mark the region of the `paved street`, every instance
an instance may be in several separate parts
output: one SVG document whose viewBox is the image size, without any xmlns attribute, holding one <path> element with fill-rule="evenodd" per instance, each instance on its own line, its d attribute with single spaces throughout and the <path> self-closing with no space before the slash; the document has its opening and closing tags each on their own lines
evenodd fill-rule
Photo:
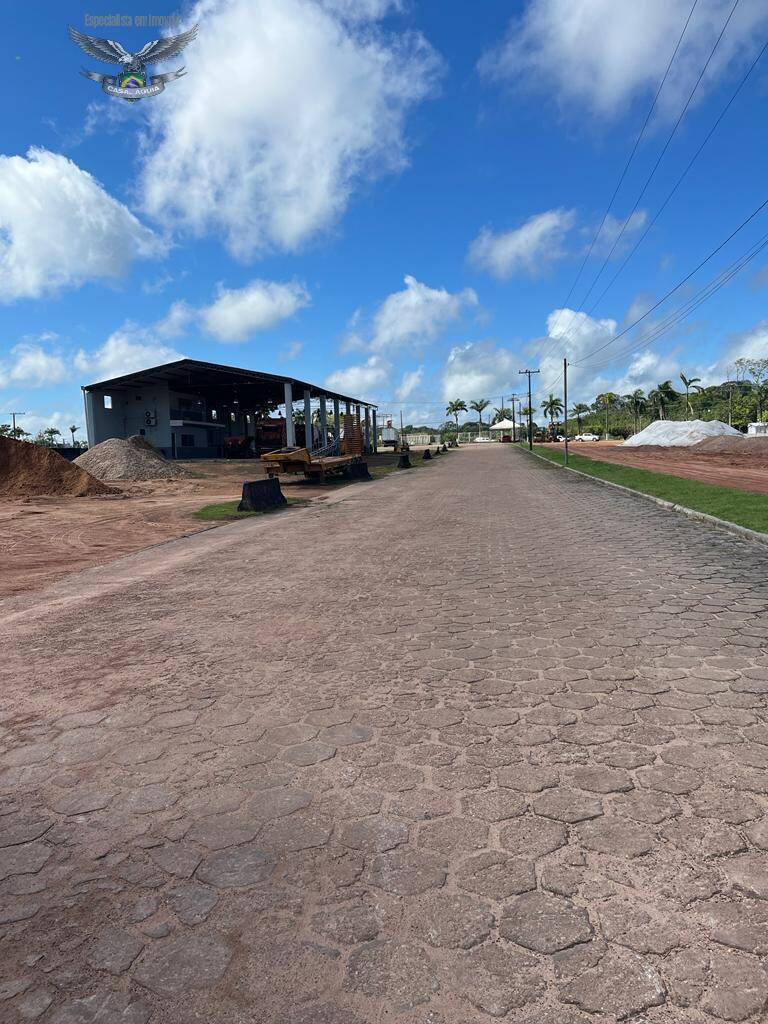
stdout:
<svg viewBox="0 0 768 1024">
<path fill-rule="evenodd" d="M 326 506 L 298 509 L 183 539 L 84 574 L 0 608 L 0 1020 L 64 1024 L 480 1024 L 498 1019 L 517 1024 L 766 1021 L 768 976 L 759 958 L 768 954 L 768 657 L 768 551 L 495 445 L 477 445 L 407 474 L 343 489 Z"/>
</svg>

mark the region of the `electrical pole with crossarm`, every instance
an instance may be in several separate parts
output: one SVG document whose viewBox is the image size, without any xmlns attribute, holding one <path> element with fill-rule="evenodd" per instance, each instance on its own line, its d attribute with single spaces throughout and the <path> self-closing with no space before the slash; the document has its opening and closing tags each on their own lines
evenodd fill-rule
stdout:
<svg viewBox="0 0 768 1024">
<path fill-rule="evenodd" d="M 532 450 L 532 416 L 533 412 L 532 403 L 531 380 L 531 375 L 540 373 L 540 370 L 523 369 L 519 371 L 519 374 L 526 374 L 528 378 L 528 442 L 529 450 Z"/>
</svg>

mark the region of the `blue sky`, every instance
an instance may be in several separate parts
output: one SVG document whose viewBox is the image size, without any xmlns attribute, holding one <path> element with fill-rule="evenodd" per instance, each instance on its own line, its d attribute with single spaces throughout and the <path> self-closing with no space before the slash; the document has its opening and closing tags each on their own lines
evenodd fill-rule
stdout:
<svg viewBox="0 0 768 1024">
<path fill-rule="evenodd" d="M 413 421 L 440 422 L 448 398 L 493 400 L 521 389 L 520 367 L 543 367 L 536 386 L 558 390 L 558 368 L 566 351 L 572 360 L 571 399 L 590 401 L 600 389 L 624 392 L 688 372 L 716 382 L 738 356 L 768 355 L 768 249 L 688 319 L 650 344 L 644 334 L 768 231 L 768 211 L 759 216 L 681 292 L 626 335 L 614 340 L 766 199 L 768 58 L 758 64 L 682 186 L 611 289 L 593 309 L 593 303 L 660 205 L 768 36 L 768 9 L 762 0 L 740 0 L 687 113 L 597 287 L 585 304 L 581 301 L 634 202 L 718 36 L 734 0 L 699 0 L 643 140 L 572 298 L 561 310 L 689 13 L 693 0 L 647 0 L 641 5 L 600 0 L 449 3 L 439 0 L 208 0 L 186 7 L 154 0 L 149 5 L 34 2 L 18 6 L 0 45 L 17 94 L 5 111 L 0 177 L 0 412 L 25 411 L 24 426 L 82 424 L 80 384 L 185 355 L 327 382 Z M 98 28 L 85 19 L 100 14 L 180 16 L 179 30 L 199 23 L 199 38 L 161 70 L 188 69 L 159 96 L 132 104 L 108 97 L 78 69 L 114 73 L 69 42 L 66 25 L 137 50 L 159 32 L 144 27 Z"/>
</svg>

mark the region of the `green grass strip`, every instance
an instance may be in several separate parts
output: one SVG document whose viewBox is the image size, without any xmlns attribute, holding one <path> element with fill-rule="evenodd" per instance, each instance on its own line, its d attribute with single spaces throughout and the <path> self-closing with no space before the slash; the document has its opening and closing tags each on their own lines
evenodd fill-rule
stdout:
<svg viewBox="0 0 768 1024">
<path fill-rule="evenodd" d="M 205 521 L 213 521 L 226 522 L 268 514 L 281 511 L 287 507 L 310 504 L 308 499 L 287 498 L 287 506 L 280 506 L 276 508 L 263 511 L 238 511 L 239 500 L 207 505 L 193 513 L 194 518 Z"/>
<path fill-rule="evenodd" d="M 570 451 L 568 466 L 587 475 L 621 485 L 762 533 L 768 533 L 768 495 L 716 485 L 668 474 L 627 466 L 622 466 L 577 455 Z M 554 463 L 563 465 L 564 451 L 534 444 L 535 453 Z"/>
</svg>

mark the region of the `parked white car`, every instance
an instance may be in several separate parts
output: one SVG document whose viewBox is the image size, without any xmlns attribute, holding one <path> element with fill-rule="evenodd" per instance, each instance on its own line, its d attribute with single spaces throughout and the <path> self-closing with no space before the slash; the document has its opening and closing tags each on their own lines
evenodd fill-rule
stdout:
<svg viewBox="0 0 768 1024">
<path fill-rule="evenodd" d="M 494 439 L 490 438 L 492 437 L 480 435 L 474 438 L 474 443 L 483 443 L 490 442 Z"/>
<path fill-rule="evenodd" d="M 599 436 L 592 433 L 583 433 L 575 436 L 574 440 L 580 442 L 595 441 L 599 441 Z"/>
</svg>

